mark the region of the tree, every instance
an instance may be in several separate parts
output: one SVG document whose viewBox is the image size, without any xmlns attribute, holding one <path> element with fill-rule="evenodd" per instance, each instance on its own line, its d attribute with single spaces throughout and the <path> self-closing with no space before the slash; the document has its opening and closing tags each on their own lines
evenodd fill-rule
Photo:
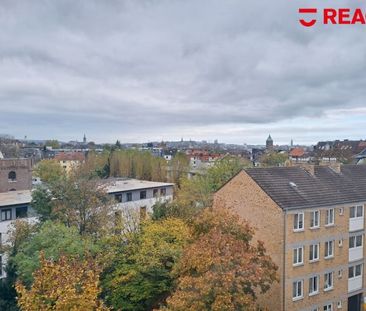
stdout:
<svg viewBox="0 0 366 311">
<path fill-rule="evenodd" d="M 80 260 L 76 258 L 69 258 L 65 256 L 61 256 L 58 260 L 46 259 L 45 255 L 41 252 L 40 257 L 40 269 L 34 273 L 34 281 L 30 289 L 27 289 L 22 283 L 18 282 L 16 288 L 18 295 L 18 303 L 21 309 L 25 311 L 49 311 L 53 310 L 58 311 L 70 310 L 91 311 L 97 311 L 108 310 L 98 298 L 99 292 L 99 277 L 100 269 L 92 259 Z"/>
<path fill-rule="evenodd" d="M 190 237 L 189 229 L 183 221 L 178 219 L 167 219 L 160 221 L 149 221 L 143 224 L 140 231 L 130 237 L 126 245 L 126 241 L 117 248 L 117 254 L 113 257 L 112 264 L 104 271 L 102 283 L 103 291 L 103 295 L 108 303 L 113 309 L 130 311 L 150 310 L 162 303 L 171 290 L 174 279 L 171 273 L 172 268 L 180 257 L 183 249 Z"/>
<path fill-rule="evenodd" d="M 266 292 L 277 278 L 276 273 L 277 267 L 267 255 L 262 242 L 251 243 L 254 231 L 235 214 L 221 208 L 215 209 L 205 209 L 194 221 L 192 225 L 195 241 L 186 248 L 178 265 L 174 268 L 174 272 L 178 277 L 176 290 L 167 300 L 167 309 L 176 311 L 197 310 L 230 311 L 235 310 L 257 310 L 256 294 Z"/>
<path fill-rule="evenodd" d="M 34 172 L 35 176 L 39 177 L 42 181 L 47 183 L 50 182 L 60 179 L 65 173 L 60 164 L 55 160 L 41 160 L 36 166 L 34 170 Z"/>
<path fill-rule="evenodd" d="M 190 166 L 190 161 L 186 154 L 185 154 L 181 152 L 177 152 L 170 162 L 170 181 L 174 183 L 179 187 L 180 185 L 180 181 L 182 177 L 186 177 L 189 172 Z"/>
<path fill-rule="evenodd" d="M 40 267 L 39 256 L 40 252 L 44 252 L 44 257 L 47 258 L 58 259 L 62 254 L 67 255 L 71 255 L 78 258 L 82 258 L 87 254 L 95 254 L 98 249 L 90 238 L 80 236 L 77 228 L 73 227 L 69 228 L 62 224 L 59 224 L 48 221 L 41 225 L 38 232 L 29 234 L 26 238 L 23 238 L 21 243 L 17 248 L 17 252 L 12 261 L 16 268 L 19 279 L 28 286 L 33 282 L 32 273 Z"/>
<path fill-rule="evenodd" d="M 288 155 L 287 153 L 272 152 L 263 154 L 260 159 L 260 163 L 265 167 L 282 166 L 283 166 L 288 159 Z"/>
<path fill-rule="evenodd" d="M 18 253 L 20 245 L 25 241 L 26 241 L 28 237 L 34 233 L 36 229 L 35 226 L 23 220 L 16 220 L 11 226 L 9 232 L 9 236 L 6 244 L 2 244 L 0 248 L 0 253 L 6 253 L 8 258 L 6 268 L 6 277 L 0 283 L 0 310 L 14 311 L 18 309 L 16 299 L 16 294 L 15 285 L 17 274 L 16 266 L 14 262 L 14 257 Z"/>
<path fill-rule="evenodd" d="M 100 183 L 98 179 L 89 179 L 90 176 L 84 174 L 78 170 L 69 175 L 48 183 L 46 188 L 39 187 L 32 195 L 33 208 L 42 216 L 42 219 L 51 219 L 60 221 L 68 226 L 76 226 L 81 234 L 100 234 L 110 229 L 111 223 L 111 215 L 113 210 L 114 204 L 104 188 Z"/>
<path fill-rule="evenodd" d="M 216 164 L 209 168 L 204 172 L 189 179 L 184 177 L 181 181 L 180 187 L 177 192 L 176 204 L 187 212 L 190 211 L 194 214 L 201 209 L 212 205 L 213 193 L 216 191 L 225 183 L 242 169 L 250 164 L 250 162 L 236 157 L 226 157 L 214 163 Z"/>
<path fill-rule="evenodd" d="M 58 149 L 60 148 L 60 144 L 58 140 L 52 139 L 54 140 L 48 140 L 45 142 L 45 146 L 50 147 L 52 147 L 54 149 Z"/>
</svg>

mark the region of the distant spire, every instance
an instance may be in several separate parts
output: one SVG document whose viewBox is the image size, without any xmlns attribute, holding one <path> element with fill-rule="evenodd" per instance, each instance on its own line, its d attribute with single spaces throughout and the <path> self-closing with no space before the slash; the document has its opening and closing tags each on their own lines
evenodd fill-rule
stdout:
<svg viewBox="0 0 366 311">
<path fill-rule="evenodd" d="M 83 141 L 84 145 L 87 141 L 87 139 L 85 134 L 84 133 Z"/>
</svg>

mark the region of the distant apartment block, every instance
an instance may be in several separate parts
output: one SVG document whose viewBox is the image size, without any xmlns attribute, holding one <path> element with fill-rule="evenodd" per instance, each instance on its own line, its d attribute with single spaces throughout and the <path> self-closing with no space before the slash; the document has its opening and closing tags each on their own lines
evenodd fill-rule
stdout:
<svg viewBox="0 0 366 311">
<path fill-rule="evenodd" d="M 159 202 L 164 203 L 172 200 L 173 196 L 174 184 L 139 180 L 135 179 L 120 179 L 109 180 L 106 185 L 106 191 L 113 196 L 117 204 L 117 209 L 133 211 L 137 212 L 141 217 L 145 217 L 149 213 L 153 213 L 152 207 Z"/>
<path fill-rule="evenodd" d="M 74 168 L 85 162 L 85 156 L 83 152 L 79 151 L 75 151 L 71 152 L 61 152 L 55 155 L 54 158 L 57 162 L 58 161 L 67 174 L 69 174 L 72 170 Z"/>
<path fill-rule="evenodd" d="M 347 165 L 335 167 L 317 166 L 304 167 L 251 168 L 241 171 L 215 194 L 214 206 L 223 206 L 234 210 L 256 229 L 255 238 L 264 241 L 268 253 L 277 264 L 280 282 L 273 285 L 269 292 L 259 297 L 259 303 L 273 311 L 334 311 L 339 310 L 362 311 L 366 299 L 365 292 L 366 276 L 364 267 L 365 263 L 365 217 L 366 195 L 366 166 Z"/>
</svg>

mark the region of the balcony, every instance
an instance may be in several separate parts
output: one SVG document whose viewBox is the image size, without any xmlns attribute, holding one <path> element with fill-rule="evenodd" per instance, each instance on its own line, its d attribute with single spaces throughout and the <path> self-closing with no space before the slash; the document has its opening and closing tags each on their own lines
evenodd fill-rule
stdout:
<svg viewBox="0 0 366 311">
<path fill-rule="evenodd" d="M 361 289 L 362 289 L 363 282 L 362 281 L 362 274 L 361 276 L 353 277 L 355 278 L 348 279 L 348 293 Z"/>
<path fill-rule="evenodd" d="M 359 247 L 357 247 L 351 248 L 349 250 L 349 262 L 351 262 L 362 259 L 363 257 L 363 246 Z"/>
<path fill-rule="evenodd" d="M 349 219 L 349 231 L 351 232 L 361 230 L 365 229 L 364 228 L 364 217 L 354 217 Z"/>
</svg>

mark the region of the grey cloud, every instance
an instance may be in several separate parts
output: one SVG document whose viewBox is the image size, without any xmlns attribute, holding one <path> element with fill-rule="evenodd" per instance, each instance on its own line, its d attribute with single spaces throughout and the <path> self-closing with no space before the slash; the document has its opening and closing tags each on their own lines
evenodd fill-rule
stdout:
<svg viewBox="0 0 366 311">
<path fill-rule="evenodd" d="M 320 26 L 306 30 L 298 25 L 297 8 L 302 5 L 308 5 L 308 1 L 293 2 L 285 0 L 276 1 L 206 0 L 181 0 L 61 1 L 7 1 L 0 3 L 0 122 L 2 131 L 7 130 L 12 134 L 41 138 L 48 134 L 63 138 L 78 136 L 85 131 L 101 140 L 130 137 L 153 139 L 152 135 L 175 135 L 181 131 L 196 133 L 202 127 L 255 125 L 259 131 L 272 127 L 273 122 L 279 124 L 279 132 L 286 138 L 286 122 L 298 118 L 309 118 L 309 122 L 326 119 L 328 110 L 337 108 L 350 109 L 364 106 L 366 42 L 363 27 L 330 27 Z M 230 140 L 242 142 L 244 138 L 238 135 Z M 355 135 L 354 131 L 344 129 L 345 135 Z M 12 128 L 10 120 L 20 125 Z M 328 134 L 317 133 L 315 139 Z M 333 3 L 326 0 L 324 5 Z"/>
</svg>

